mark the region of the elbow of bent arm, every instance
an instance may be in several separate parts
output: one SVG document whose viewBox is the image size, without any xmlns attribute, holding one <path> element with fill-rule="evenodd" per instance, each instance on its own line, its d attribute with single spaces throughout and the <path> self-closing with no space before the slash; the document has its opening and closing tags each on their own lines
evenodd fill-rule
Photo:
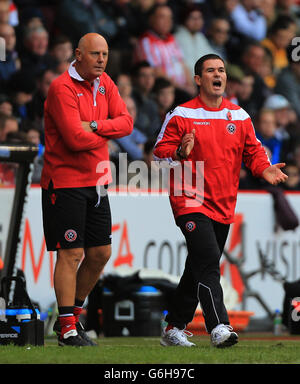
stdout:
<svg viewBox="0 0 300 384">
<path fill-rule="evenodd" d="M 82 140 L 84 139 L 79 137 L 75 137 L 73 138 L 68 140 L 68 142 L 66 142 L 67 147 L 72 151 L 75 152 L 85 151 L 97 148 L 99 146 L 100 142 L 100 140 L 94 141 L 96 140 L 88 140 L 90 141 Z"/>
<path fill-rule="evenodd" d="M 80 146 L 80 143 L 76 141 L 72 141 L 67 143 L 67 147 L 73 152 L 78 152 L 86 150 L 86 148 L 83 148 L 81 144 Z"/>
<path fill-rule="evenodd" d="M 133 123 L 133 119 L 130 115 L 128 118 L 128 122 L 126 131 L 125 135 L 130 135 L 132 133 L 133 129 L 134 121 Z"/>
</svg>

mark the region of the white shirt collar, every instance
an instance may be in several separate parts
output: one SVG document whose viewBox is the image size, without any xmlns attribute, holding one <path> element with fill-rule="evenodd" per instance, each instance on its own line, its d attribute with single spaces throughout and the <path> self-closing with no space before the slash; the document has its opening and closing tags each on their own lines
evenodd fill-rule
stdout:
<svg viewBox="0 0 300 384">
<path fill-rule="evenodd" d="M 69 66 L 68 71 L 68 72 L 71 77 L 79 81 L 85 81 L 79 74 L 76 69 L 74 63 L 75 65 L 76 60 L 74 60 L 74 62 L 73 60 Z M 99 77 L 98 77 L 94 80 L 97 83 L 95 84 L 99 83 Z"/>
<path fill-rule="evenodd" d="M 79 81 L 84 81 L 84 80 L 78 73 L 74 65 L 76 61 L 75 59 L 74 62 L 73 60 L 69 66 L 68 71 L 68 72 L 70 76 L 71 77 Z"/>
</svg>

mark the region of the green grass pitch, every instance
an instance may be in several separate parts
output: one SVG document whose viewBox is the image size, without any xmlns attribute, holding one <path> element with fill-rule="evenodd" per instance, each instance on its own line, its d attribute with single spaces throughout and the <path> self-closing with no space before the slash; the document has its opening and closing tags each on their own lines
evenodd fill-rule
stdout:
<svg viewBox="0 0 300 384">
<path fill-rule="evenodd" d="M 98 346 L 81 348 L 69 347 L 59 347 L 55 338 L 46 338 L 44 346 L 24 346 L 4 345 L 0 346 L 0 364 L 127 364 L 252 364 L 300 364 L 300 336 L 275 337 L 270 334 L 257 335 L 244 333 L 239 335 L 239 343 L 230 348 L 224 349 L 213 348 L 210 344 L 209 336 L 193 336 L 193 342 L 197 343 L 195 348 L 167 347 L 160 346 L 158 337 L 101 337 L 97 339 Z"/>
</svg>

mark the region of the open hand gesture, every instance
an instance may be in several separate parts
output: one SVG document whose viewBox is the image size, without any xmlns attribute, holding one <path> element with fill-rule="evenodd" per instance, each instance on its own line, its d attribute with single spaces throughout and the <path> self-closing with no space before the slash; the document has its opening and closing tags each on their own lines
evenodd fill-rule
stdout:
<svg viewBox="0 0 300 384">
<path fill-rule="evenodd" d="M 281 168 L 285 166 L 285 163 L 279 163 L 272 165 L 265 169 L 262 174 L 263 179 L 267 181 L 269 183 L 273 185 L 276 185 L 282 182 L 285 182 L 288 178 L 288 176 L 284 173 L 281 170 Z"/>
</svg>

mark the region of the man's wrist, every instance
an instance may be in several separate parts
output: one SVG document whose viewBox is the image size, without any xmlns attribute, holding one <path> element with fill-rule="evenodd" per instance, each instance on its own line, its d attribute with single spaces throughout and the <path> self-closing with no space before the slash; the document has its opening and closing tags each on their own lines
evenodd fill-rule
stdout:
<svg viewBox="0 0 300 384">
<path fill-rule="evenodd" d="M 98 128 L 98 123 L 94 120 L 90 122 L 90 128 L 91 128 L 93 132 L 97 132 Z"/>
<path fill-rule="evenodd" d="M 186 157 L 182 155 L 181 150 L 182 150 L 181 145 L 176 149 L 175 154 L 176 161 L 177 160 L 182 160 L 186 159 Z"/>
<path fill-rule="evenodd" d="M 183 147 L 179 146 L 176 151 L 176 157 L 180 160 L 182 160 L 186 158 L 187 157 L 183 156 L 181 152 L 182 148 Z"/>
</svg>

